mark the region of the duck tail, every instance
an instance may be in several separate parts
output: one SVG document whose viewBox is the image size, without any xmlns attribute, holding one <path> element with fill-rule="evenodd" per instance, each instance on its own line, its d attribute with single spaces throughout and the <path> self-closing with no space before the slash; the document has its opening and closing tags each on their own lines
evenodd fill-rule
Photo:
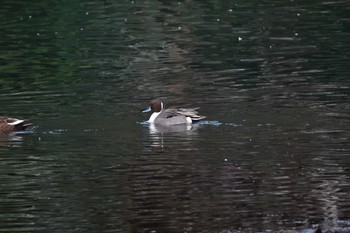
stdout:
<svg viewBox="0 0 350 233">
<path fill-rule="evenodd" d="M 199 121 L 206 118 L 206 116 L 194 116 L 196 117 L 191 117 L 192 121 L 197 122 L 195 121 Z"/>
<path fill-rule="evenodd" d="M 17 125 L 16 126 L 16 130 L 25 130 L 33 124 L 27 120 L 24 120 L 23 122 Z"/>
<path fill-rule="evenodd" d="M 20 131 L 25 130 L 33 124 L 31 123 L 27 120 L 10 119 L 9 120 L 8 125 L 11 125 L 12 126 L 14 131 Z"/>
</svg>

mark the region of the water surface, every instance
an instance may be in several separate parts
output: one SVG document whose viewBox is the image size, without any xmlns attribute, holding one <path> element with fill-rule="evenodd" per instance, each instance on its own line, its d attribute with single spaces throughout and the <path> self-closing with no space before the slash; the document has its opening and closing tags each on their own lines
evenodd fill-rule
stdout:
<svg viewBox="0 0 350 233">
<path fill-rule="evenodd" d="M 345 1 L 328 2 L 276 1 L 71 1 L 37 1 L 32 3 L 6 0 L 0 6 L 1 24 L 0 115 L 30 119 L 35 125 L 34 134 L 0 135 L 0 232 L 314 232 L 318 228 L 325 232 L 350 232 L 349 174 L 350 164 L 349 128 L 350 124 L 349 50 L 349 3 Z M 172 128 L 151 127 L 143 122 L 150 116 L 140 113 L 153 97 L 161 97 L 167 106 L 200 107 L 200 113 L 207 116 L 207 120 L 192 127 L 181 126 Z"/>
</svg>

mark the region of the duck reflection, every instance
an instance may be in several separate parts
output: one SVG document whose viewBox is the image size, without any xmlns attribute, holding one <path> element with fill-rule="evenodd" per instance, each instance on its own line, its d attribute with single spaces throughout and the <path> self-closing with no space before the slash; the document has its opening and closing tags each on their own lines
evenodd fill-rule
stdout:
<svg viewBox="0 0 350 233">
<path fill-rule="evenodd" d="M 198 131 L 199 125 L 182 124 L 170 126 L 166 126 L 150 123 L 152 124 L 148 124 L 148 137 L 147 144 L 145 148 L 145 152 L 163 152 L 164 148 L 168 145 L 169 146 L 173 145 L 175 141 L 179 142 L 180 141 L 184 141 L 188 142 L 193 140 L 193 136 L 197 135 Z"/>
<path fill-rule="evenodd" d="M 21 147 L 23 145 L 24 141 L 24 139 L 22 135 L 14 134 L 0 134 L 0 147 Z"/>
</svg>

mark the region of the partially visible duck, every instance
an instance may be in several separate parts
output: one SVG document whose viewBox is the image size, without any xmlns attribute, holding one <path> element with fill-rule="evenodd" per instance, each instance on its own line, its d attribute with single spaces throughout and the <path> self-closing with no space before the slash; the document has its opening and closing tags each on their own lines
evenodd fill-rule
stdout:
<svg viewBox="0 0 350 233">
<path fill-rule="evenodd" d="M 151 101 L 149 108 L 148 108 L 142 112 L 153 112 L 149 119 L 150 124 L 151 123 L 158 124 L 167 126 L 183 124 L 191 124 L 196 121 L 202 120 L 203 119 L 207 117 L 203 116 L 200 116 L 196 110 L 199 108 L 184 108 L 174 109 L 176 108 L 165 109 L 164 106 L 163 102 L 159 99 L 155 99 Z"/>
<path fill-rule="evenodd" d="M 33 125 L 31 123 L 26 120 L 22 120 L 14 118 L 2 117 L 0 117 L 0 134 L 9 133 L 16 131 L 21 131 L 26 130 L 29 126 Z"/>
</svg>

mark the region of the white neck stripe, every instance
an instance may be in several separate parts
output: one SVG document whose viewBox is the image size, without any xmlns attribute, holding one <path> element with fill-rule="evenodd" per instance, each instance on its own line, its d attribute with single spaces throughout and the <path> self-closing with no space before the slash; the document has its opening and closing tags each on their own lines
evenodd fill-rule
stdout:
<svg viewBox="0 0 350 233">
<path fill-rule="evenodd" d="M 150 116 L 149 121 L 150 123 L 154 123 L 155 120 L 161 112 L 155 112 Z"/>
</svg>

